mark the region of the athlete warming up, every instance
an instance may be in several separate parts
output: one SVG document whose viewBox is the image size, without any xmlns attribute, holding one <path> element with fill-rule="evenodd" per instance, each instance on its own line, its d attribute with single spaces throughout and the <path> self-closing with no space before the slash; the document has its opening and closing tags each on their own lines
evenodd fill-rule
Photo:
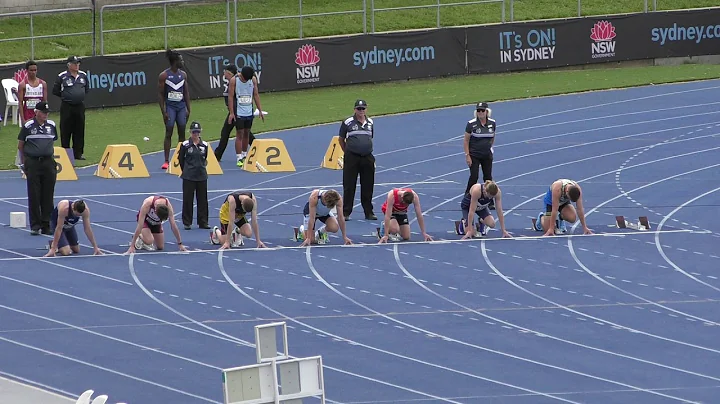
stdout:
<svg viewBox="0 0 720 404">
<path fill-rule="evenodd" d="M 94 250 L 93 255 L 103 255 L 97 244 L 93 234 L 90 222 L 90 210 L 83 200 L 69 201 L 71 200 L 61 200 L 54 209 L 51 215 L 50 226 L 55 229 L 53 239 L 46 257 L 52 257 L 58 254 L 65 256 L 75 253 L 79 253 L 79 241 L 75 226 L 82 217 L 84 231 Z"/>
<path fill-rule="evenodd" d="M 134 253 L 136 249 L 143 249 L 151 251 L 164 249 L 164 238 L 163 223 L 169 220 L 172 231 L 176 238 L 179 250 L 184 251 L 188 250 L 183 244 L 178 227 L 174 218 L 174 210 L 170 202 L 166 197 L 160 196 L 150 196 L 144 200 L 140 209 L 136 217 L 138 224 L 130 242 L 130 245 L 127 253 Z"/>
<path fill-rule="evenodd" d="M 543 200 L 545 207 L 545 211 L 539 213 L 535 224 L 535 230 L 545 232 L 545 236 L 564 233 L 567 231 L 565 222 L 574 223 L 579 219 L 582 226 L 584 234 L 592 234 L 592 231 L 588 228 L 586 224 L 582 200 L 582 190 L 577 182 L 567 179 L 559 179 L 551 184 Z M 577 210 L 572 206 L 572 202 L 576 202 Z"/>
<path fill-rule="evenodd" d="M 336 233 L 339 229 L 342 233 L 345 245 L 351 245 L 352 241 L 347 236 L 346 229 L 346 225 L 343 212 L 343 202 L 339 193 L 334 190 L 322 190 L 316 189 L 311 192 L 308 202 L 304 205 L 303 214 L 304 220 L 296 236 L 296 240 L 304 240 L 300 247 L 309 245 L 313 243 L 324 244 L 328 242 L 327 232 Z M 324 225 L 315 231 L 315 224 L 316 220 L 320 220 Z"/>
<path fill-rule="evenodd" d="M 182 70 L 184 62 L 182 56 L 179 52 L 172 50 L 167 50 L 166 55 L 170 64 L 170 67 L 161 72 L 158 79 L 158 98 L 160 107 L 165 125 L 164 150 L 164 162 L 161 168 L 167 171 L 169 163 L 169 156 L 173 131 L 175 126 L 177 126 L 178 138 L 178 142 L 184 142 L 186 125 L 190 115 L 191 104 L 187 79 L 188 77 L 186 72 Z"/>
<path fill-rule="evenodd" d="M 397 241 L 401 238 L 404 240 L 409 240 L 411 236 L 411 232 L 407 214 L 407 210 L 410 204 L 414 205 L 417 221 L 425 241 L 433 241 L 432 237 L 427 234 L 425 228 L 424 220 L 418 195 L 411 188 L 395 188 L 388 192 L 386 200 L 382 206 L 382 210 L 384 217 L 378 236 L 380 237 L 379 243 L 386 243 L 389 237 L 389 233 L 393 235 L 393 241 Z"/>
<path fill-rule="evenodd" d="M 211 242 L 216 245 L 221 245 L 220 249 L 227 249 L 244 245 L 243 237 L 251 237 L 253 232 L 254 233 L 258 248 L 266 248 L 260 239 L 257 215 L 257 202 L 252 192 L 244 191 L 235 191 L 227 196 L 220 209 L 219 217 L 221 226 L 213 228 L 210 235 Z M 245 218 L 248 213 L 252 214 L 250 222 Z"/>
<path fill-rule="evenodd" d="M 475 237 L 477 231 L 484 236 L 490 228 L 495 228 L 496 224 L 494 219 L 489 210 L 489 206 L 494 202 L 495 207 L 498 215 L 498 219 L 503 237 L 512 237 L 506 230 L 504 220 L 504 214 L 502 208 L 502 194 L 500 189 L 496 183 L 490 180 L 488 180 L 483 183 L 477 183 L 470 187 L 470 193 L 466 193 L 460 204 L 462 212 L 462 221 L 458 223 L 457 234 L 464 234 L 463 239 Z M 474 222 L 475 216 L 476 213 L 478 217 L 477 227 Z"/>
</svg>

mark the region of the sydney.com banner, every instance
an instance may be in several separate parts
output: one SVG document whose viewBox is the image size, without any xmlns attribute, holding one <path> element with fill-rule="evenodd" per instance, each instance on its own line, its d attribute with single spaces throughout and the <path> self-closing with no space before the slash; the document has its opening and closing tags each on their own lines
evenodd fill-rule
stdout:
<svg viewBox="0 0 720 404">
<path fill-rule="evenodd" d="M 664 12 L 605 17 L 592 17 L 433 30 L 405 33 L 352 36 L 206 48 L 183 51 L 191 96 L 195 99 L 221 97 L 225 84 L 223 69 L 228 63 L 253 66 L 258 74 L 260 92 L 293 90 L 314 87 L 468 74 L 525 70 L 639 59 L 720 54 L 720 8 L 688 11 Z M 157 102 L 157 76 L 169 65 L 162 52 L 145 54 L 84 58 L 80 68 L 88 73 L 91 87 L 86 104 L 90 108 L 140 104 Z M 64 61 L 39 63 L 39 75 L 51 86 L 58 74 L 67 68 Z M 0 67 L 0 78 L 22 78 L 24 74 L 22 63 Z M 59 99 L 50 94 L 50 108 L 59 109 Z M 4 110 L 4 97 L 0 97 L 0 111 Z"/>
</svg>

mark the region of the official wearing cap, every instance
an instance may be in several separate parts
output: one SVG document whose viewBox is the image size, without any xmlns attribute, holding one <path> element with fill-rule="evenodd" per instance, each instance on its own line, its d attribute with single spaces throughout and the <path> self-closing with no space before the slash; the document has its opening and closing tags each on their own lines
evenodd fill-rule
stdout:
<svg viewBox="0 0 720 404">
<path fill-rule="evenodd" d="M 470 170 L 470 175 L 465 192 L 465 195 L 469 193 L 472 186 L 478 182 L 480 168 L 482 168 L 483 176 L 483 181 L 492 180 L 493 148 L 496 131 L 496 121 L 490 118 L 490 110 L 487 102 L 480 102 L 476 105 L 474 118 L 468 121 L 465 128 L 464 139 L 464 149 L 466 162 Z M 494 202 L 489 208 L 494 208 Z"/>
<path fill-rule="evenodd" d="M 70 148 L 70 142 L 72 138 L 72 148 L 75 160 L 85 160 L 84 154 L 85 120 L 85 108 L 84 104 L 85 96 L 89 90 L 89 85 L 88 78 L 85 72 L 79 70 L 80 60 L 77 56 L 70 56 L 67 60 L 67 70 L 60 73 L 55 81 L 52 93 L 56 96 L 61 98 L 60 117 L 60 129 L 61 143 L 63 148 Z"/>
<path fill-rule="evenodd" d="M 373 154 L 373 141 L 374 133 L 373 120 L 366 116 L 367 103 L 363 100 L 356 100 L 354 107 L 355 111 L 353 115 L 344 120 L 341 124 L 339 132 L 339 142 L 344 154 L 343 177 L 343 211 L 346 221 L 349 217 L 353 208 L 357 179 L 359 174 L 361 189 L 360 200 L 364 211 L 366 220 L 378 220 L 373 211 L 372 199 L 373 195 L 375 170 L 375 158 Z"/>
<path fill-rule="evenodd" d="M 183 181 L 183 197 L 182 220 L 186 230 L 190 230 L 193 220 L 193 199 L 196 198 L 197 208 L 197 222 L 199 227 L 203 229 L 209 229 L 209 217 L 207 191 L 207 182 L 208 176 L 206 167 L 209 148 L 209 144 L 200 138 L 200 134 L 202 130 L 200 124 L 195 121 L 190 124 L 191 137 L 183 142 L 178 153 L 179 165 L 182 171 L 181 177 Z"/>
<path fill-rule="evenodd" d="M 50 221 L 54 206 L 53 200 L 57 174 L 57 167 L 54 158 L 54 141 L 58 139 L 56 125 L 52 120 L 48 120 L 49 107 L 46 102 L 38 102 L 35 107 L 35 117 L 26 121 L 18 136 L 18 148 L 20 159 L 20 168 L 24 171 L 27 181 L 28 205 L 29 217 L 32 235 L 44 234 L 48 235 L 53 233 L 50 227 Z"/>
</svg>

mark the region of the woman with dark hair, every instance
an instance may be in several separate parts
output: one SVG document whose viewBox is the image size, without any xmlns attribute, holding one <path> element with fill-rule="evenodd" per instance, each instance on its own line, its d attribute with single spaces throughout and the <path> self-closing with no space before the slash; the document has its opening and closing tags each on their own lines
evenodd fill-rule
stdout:
<svg viewBox="0 0 720 404">
<path fill-rule="evenodd" d="M 170 64 L 169 68 L 160 73 L 158 83 L 158 96 L 160 107 L 165 125 L 164 152 L 165 161 L 161 168 L 165 170 L 169 167 L 169 155 L 173 130 L 177 124 L 179 142 L 185 141 L 185 127 L 190 115 L 190 98 L 188 86 L 186 81 L 187 77 L 187 73 L 182 70 L 183 64 L 183 59 L 181 54 L 175 50 L 168 49 L 165 54 Z"/>
<path fill-rule="evenodd" d="M 249 135 L 252 125 L 254 116 L 253 101 L 257 107 L 260 117 L 264 122 L 264 116 L 260 102 L 258 87 L 258 82 L 253 68 L 249 66 L 244 66 L 241 70 L 239 75 L 236 75 L 229 83 L 228 94 L 234 95 L 235 99 L 233 103 L 229 103 L 229 109 L 230 113 L 227 121 L 230 125 L 233 121 L 236 129 L 236 136 L 235 147 L 238 167 L 243 167 L 249 144 Z"/>
<path fill-rule="evenodd" d="M 230 64 L 224 67 L 224 80 L 225 82 L 223 95 L 226 107 L 228 108 L 228 116 L 225 118 L 223 126 L 221 130 L 220 139 L 217 147 L 214 152 L 217 160 L 220 162 L 225 151 L 231 132 L 235 127 L 235 123 L 230 121 L 230 112 L 229 105 L 231 101 L 234 105 L 237 103 L 236 96 L 232 93 L 232 102 L 230 98 L 229 87 L 230 80 L 231 82 L 238 73 L 237 67 L 233 64 Z M 249 138 L 248 147 L 253 143 L 254 136 L 251 130 L 249 133 Z"/>
</svg>

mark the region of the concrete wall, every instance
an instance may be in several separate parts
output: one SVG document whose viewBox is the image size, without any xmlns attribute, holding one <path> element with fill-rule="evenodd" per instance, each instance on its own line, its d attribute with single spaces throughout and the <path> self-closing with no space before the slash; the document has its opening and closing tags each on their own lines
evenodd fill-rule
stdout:
<svg viewBox="0 0 720 404">
<path fill-rule="evenodd" d="M 0 0 L 0 14 L 16 12 L 34 11 L 54 9 L 59 9 L 79 7 L 88 7 L 92 6 L 91 0 Z M 98 8 L 107 4 L 122 4 L 144 2 L 159 2 L 163 0 L 96 0 L 96 5 Z M 198 3 L 217 2 L 225 2 L 225 0 L 212 0 L 208 1 L 197 1 Z"/>
</svg>

